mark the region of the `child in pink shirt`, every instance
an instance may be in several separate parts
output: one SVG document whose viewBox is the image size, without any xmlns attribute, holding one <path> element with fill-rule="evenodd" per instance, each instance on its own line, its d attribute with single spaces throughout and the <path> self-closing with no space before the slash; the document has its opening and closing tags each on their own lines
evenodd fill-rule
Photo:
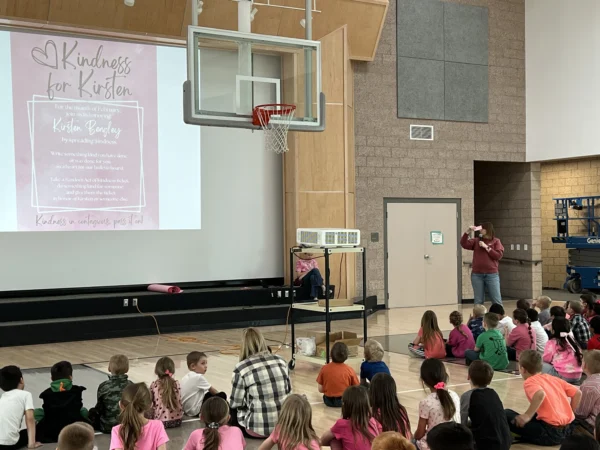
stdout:
<svg viewBox="0 0 600 450">
<path fill-rule="evenodd" d="M 463 323 L 463 319 L 462 314 L 458 311 L 453 311 L 450 315 L 449 321 L 455 327 L 450 333 L 446 345 L 446 357 L 464 358 L 466 350 L 473 350 L 475 346 L 475 341 L 470 329 L 465 325 Z"/>
<path fill-rule="evenodd" d="M 312 409 L 310 404 L 305 397 L 297 394 L 292 394 L 287 397 L 282 406 L 280 414 L 275 429 L 267 439 L 260 445 L 259 450 L 271 450 L 276 444 L 279 449 L 294 450 L 320 450 L 320 443 L 312 424 Z M 227 450 L 236 450 L 227 448 Z"/>
<path fill-rule="evenodd" d="M 582 373 L 582 361 L 583 357 L 582 352 L 574 338 L 570 334 L 570 325 L 568 320 L 563 317 L 555 317 L 552 322 L 552 335 L 546 345 L 543 356 L 543 373 L 558 377 L 569 383 L 575 383 L 580 380 Z"/>
<path fill-rule="evenodd" d="M 513 313 L 513 320 L 515 327 L 510 333 L 507 338 L 507 351 L 509 360 L 515 361 L 519 361 L 520 355 L 524 350 L 536 350 L 536 341 L 535 330 L 532 329 L 529 318 L 526 311 L 522 309 L 516 309 Z"/>
<path fill-rule="evenodd" d="M 135 384 L 131 384 L 124 389 L 120 403 L 120 407 L 122 411 L 121 420 L 121 424 L 113 427 L 111 434 L 110 450 L 166 450 L 166 444 L 169 440 L 162 422 L 158 420 L 149 420 L 144 417 L 144 413 L 151 407 L 151 395 L 145 383 L 139 383 Z M 136 435 L 140 436 L 136 440 Z"/>
<path fill-rule="evenodd" d="M 183 450 L 219 450 L 219 448 L 230 450 L 243 450 L 246 445 L 241 429 L 237 427 L 232 427 L 227 425 L 229 418 L 229 407 L 226 401 L 220 397 L 212 397 L 203 402 L 201 409 L 201 420 L 205 423 L 205 428 L 196 430 L 191 433 Z M 212 445 L 206 445 L 207 440 Z"/>
</svg>

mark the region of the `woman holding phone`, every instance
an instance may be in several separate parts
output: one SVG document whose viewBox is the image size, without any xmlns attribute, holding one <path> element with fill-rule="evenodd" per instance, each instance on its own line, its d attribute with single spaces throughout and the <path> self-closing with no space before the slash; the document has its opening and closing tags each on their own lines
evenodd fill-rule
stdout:
<svg viewBox="0 0 600 450">
<path fill-rule="evenodd" d="M 474 293 L 474 304 L 483 304 L 485 300 L 485 295 L 487 291 L 492 303 L 502 304 L 500 281 L 498 270 L 499 262 L 502 257 L 504 252 L 504 248 L 500 240 L 496 237 L 493 225 L 489 222 L 486 222 L 477 227 L 472 225 L 463 235 L 460 242 L 464 249 L 473 251 L 471 280 Z M 472 232 L 478 233 L 478 237 L 470 238 Z"/>
</svg>

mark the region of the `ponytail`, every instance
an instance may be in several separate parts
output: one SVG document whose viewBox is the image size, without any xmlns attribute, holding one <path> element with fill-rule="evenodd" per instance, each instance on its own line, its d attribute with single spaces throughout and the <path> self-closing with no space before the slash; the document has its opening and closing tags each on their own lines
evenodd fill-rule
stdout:
<svg viewBox="0 0 600 450">
<path fill-rule="evenodd" d="M 206 426 L 203 432 L 203 444 L 204 442 L 203 448 L 207 450 L 218 450 L 221 444 L 220 434 L 219 433 L 219 429 L 220 425 L 216 423 L 211 423 Z"/>
<path fill-rule="evenodd" d="M 579 366 L 582 366 L 583 359 L 583 355 L 579 345 L 569 334 L 566 339 L 573 349 Z"/>
<path fill-rule="evenodd" d="M 206 426 L 203 432 L 203 446 L 204 450 L 218 450 L 221 445 L 221 439 L 219 429 L 221 426 L 226 425 L 229 414 L 229 407 L 226 401 L 219 397 L 212 397 L 203 402 L 200 415 Z"/>
<path fill-rule="evenodd" d="M 443 410 L 444 420 L 448 421 L 452 420 L 453 417 L 456 412 L 456 407 L 452 398 L 449 393 L 445 388 L 445 383 L 438 383 L 435 388 L 439 400 Z M 443 385 L 443 387 L 438 387 L 439 385 Z"/>
<path fill-rule="evenodd" d="M 145 383 L 140 383 L 127 386 L 123 392 L 121 403 L 123 409 L 121 413 L 121 426 L 119 432 L 119 436 L 123 445 L 123 450 L 135 450 L 136 444 L 141 436 L 145 420 L 144 413 L 151 407 L 151 395 Z"/>
<path fill-rule="evenodd" d="M 178 391 L 177 382 L 173 378 L 175 371 L 175 366 L 173 360 L 168 357 L 162 357 L 157 362 L 155 368 L 155 373 L 158 377 L 158 383 L 162 390 L 161 399 L 164 406 L 171 411 L 177 410 L 180 406 L 180 396 Z"/>
<path fill-rule="evenodd" d="M 530 347 L 534 345 L 535 341 L 532 333 L 531 322 L 528 315 L 526 310 L 522 309 L 516 309 L 513 313 L 513 318 L 521 324 L 526 324 L 527 326 L 530 339 Z"/>
<path fill-rule="evenodd" d="M 552 333 L 553 331 L 552 339 L 556 340 L 561 351 L 569 351 L 570 346 L 575 355 L 579 366 L 582 366 L 583 355 L 580 347 L 570 334 L 570 323 L 565 317 L 555 317 L 552 322 Z"/>
</svg>

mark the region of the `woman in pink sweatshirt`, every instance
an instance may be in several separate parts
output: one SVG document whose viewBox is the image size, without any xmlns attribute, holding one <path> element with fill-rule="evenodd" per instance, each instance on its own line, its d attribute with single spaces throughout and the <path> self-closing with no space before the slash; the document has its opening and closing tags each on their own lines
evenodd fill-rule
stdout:
<svg viewBox="0 0 600 450">
<path fill-rule="evenodd" d="M 471 226 L 463 235 L 460 242 L 464 249 L 473 251 L 471 280 L 474 293 L 474 300 L 475 304 L 483 304 L 485 299 L 485 292 L 487 291 L 493 303 L 502 304 L 500 285 L 500 280 L 498 272 L 499 261 L 502 257 L 504 252 L 504 248 L 500 240 L 496 238 L 493 225 L 489 222 L 485 222 L 479 227 Z M 469 238 L 472 231 L 477 231 L 480 237 Z"/>
</svg>

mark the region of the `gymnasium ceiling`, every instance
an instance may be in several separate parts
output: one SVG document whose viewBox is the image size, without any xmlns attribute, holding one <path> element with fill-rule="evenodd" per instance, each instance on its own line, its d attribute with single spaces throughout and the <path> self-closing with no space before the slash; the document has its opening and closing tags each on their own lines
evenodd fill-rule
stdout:
<svg viewBox="0 0 600 450">
<path fill-rule="evenodd" d="M 32 21 L 43 24 L 70 26 L 167 37 L 185 37 L 187 27 L 191 22 L 191 0 L 137 0 L 134 7 L 126 7 L 122 0 L 0 0 L 0 19 L 12 21 Z M 389 0 L 316 0 L 317 9 L 321 11 L 313 13 L 313 38 L 318 39 L 340 27 L 347 24 L 351 59 L 371 61 L 374 56 L 384 22 Z M 304 28 L 299 24 L 305 13 L 292 8 L 303 8 L 305 0 L 254 0 L 258 3 L 269 3 L 289 8 L 272 7 L 256 4 L 258 12 L 251 26 L 254 33 L 304 38 Z M 203 12 L 199 17 L 199 26 L 237 30 L 237 3 L 230 0 L 204 0 Z"/>
</svg>

